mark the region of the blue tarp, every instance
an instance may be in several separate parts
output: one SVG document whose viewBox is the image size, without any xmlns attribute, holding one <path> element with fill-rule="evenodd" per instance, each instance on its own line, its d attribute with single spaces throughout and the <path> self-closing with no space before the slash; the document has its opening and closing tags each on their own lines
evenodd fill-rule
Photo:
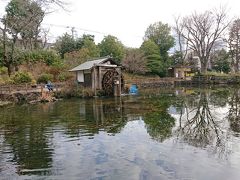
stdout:
<svg viewBox="0 0 240 180">
<path fill-rule="evenodd" d="M 129 90 L 129 93 L 132 94 L 138 94 L 138 88 L 136 84 L 132 84 Z"/>
</svg>

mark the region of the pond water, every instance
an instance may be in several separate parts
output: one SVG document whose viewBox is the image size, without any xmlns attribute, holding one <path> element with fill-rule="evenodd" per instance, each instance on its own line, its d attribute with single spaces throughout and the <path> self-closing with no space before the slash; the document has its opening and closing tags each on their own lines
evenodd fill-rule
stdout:
<svg viewBox="0 0 240 180">
<path fill-rule="evenodd" d="M 189 89 L 181 88 L 170 90 L 159 89 L 142 91 L 139 96 L 126 96 L 119 98 L 72 99 L 45 104 L 27 105 L 0 108 L 0 179 L 182 179 L 186 180 L 197 179 L 203 180 L 212 179 L 223 180 L 227 179 L 238 180 L 240 176 L 240 89 L 219 87 L 210 89 L 198 88 Z"/>
</svg>

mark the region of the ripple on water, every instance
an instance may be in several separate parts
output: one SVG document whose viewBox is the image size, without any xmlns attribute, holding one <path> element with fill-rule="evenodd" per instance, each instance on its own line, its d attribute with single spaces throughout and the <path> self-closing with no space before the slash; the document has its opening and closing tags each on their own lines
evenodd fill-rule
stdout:
<svg viewBox="0 0 240 180">
<path fill-rule="evenodd" d="M 178 95 L 159 94 L 155 91 L 150 96 L 146 95 L 134 97 L 111 98 L 86 100 L 73 99 L 49 104 L 41 104 L 33 106 L 18 106 L 0 111 L 0 175 L 6 179 L 80 179 L 126 179 L 198 179 L 202 180 L 209 179 L 229 179 L 238 180 L 240 175 L 240 140 L 238 128 L 238 122 L 231 113 L 236 111 L 230 111 L 230 100 L 236 96 L 237 89 L 229 90 L 220 89 L 212 91 L 200 90 L 186 96 Z M 199 112 L 211 113 L 213 119 L 209 119 Z M 195 111 L 200 108 L 205 111 Z"/>
</svg>

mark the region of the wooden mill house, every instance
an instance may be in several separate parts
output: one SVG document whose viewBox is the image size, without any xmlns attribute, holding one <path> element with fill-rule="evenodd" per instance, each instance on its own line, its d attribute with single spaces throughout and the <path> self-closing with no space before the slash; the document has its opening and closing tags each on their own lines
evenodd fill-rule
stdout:
<svg viewBox="0 0 240 180">
<path fill-rule="evenodd" d="M 98 59 L 92 60 L 91 60 L 81 64 L 78 66 L 70 70 L 70 72 L 76 72 L 76 79 L 79 85 L 85 87 L 90 87 L 96 96 L 99 92 L 105 93 L 103 94 L 109 95 L 120 96 L 124 86 L 123 78 L 121 70 L 121 66 L 120 66 L 110 57 L 106 57 Z"/>
</svg>

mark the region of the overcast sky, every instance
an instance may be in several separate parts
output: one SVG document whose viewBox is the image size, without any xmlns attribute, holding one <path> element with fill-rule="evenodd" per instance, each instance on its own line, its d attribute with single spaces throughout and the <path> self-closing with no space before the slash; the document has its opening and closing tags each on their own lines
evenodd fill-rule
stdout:
<svg viewBox="0 0 240 180">
<path fill-rule="evenodd" d="M 215 8 L 226 5 L 229 10 L 229 17 L 240 17 L 240 0 L 200 0 L 198 1 L 192 0 L 128 0 L 65 0 L 68 4 L 67 6 L 68 12 L 60 9 L 44 18 L 43 26 L 51 30 L 49 35 L 51 40 L 65 32 L 71 32 L 71 27 L 75 27 L 75 35 L 81 36 L 83 33 L 95 35 L 96 42 L 100 42 L 104 36 L 110 34 L 116 36 L 125 46 L 132 47 L 138 47 L 141 45 L 145 30 L 152 23 L 159 21 L 173 25 L 173 17 L 180 15 L 182 16 L 187 15 L 195 11 L 202 11 Z M 10 0 L 0 0 L 0 15 L 4 15 L 4 8 L 9 1 Z"/>
</svg>

